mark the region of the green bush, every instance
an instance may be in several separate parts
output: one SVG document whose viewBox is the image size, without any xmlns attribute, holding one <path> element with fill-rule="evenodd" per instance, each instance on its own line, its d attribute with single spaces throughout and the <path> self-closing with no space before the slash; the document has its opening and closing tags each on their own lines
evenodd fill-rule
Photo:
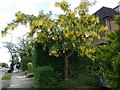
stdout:
<svg viewBox="0 0 120 90">
<path fill-rule="evenodd" d="M 8 68 L 8 64 L 6 63 L 0 63 L 0 66 L 6 68 Z"/>
<path fill-rule="evenodd" d="M 95 61 L 94 63 L 90 60 L 86 58 L 78 57 L 78 58 L 74 56 L 70 58 L 69 63 L 69 77 L 67 81 L 63 80 L 58 83 L 57 86 L 59 88 L 77 88 L 92 87 L 99 87 L 99 74 L 97 70 L 97 64 Z M 73 60 L 74 59 L 76 60 Z"/>
<path fill-rule="evenodd" d="M 32 61 L 30 56 L 25 56 L 21 59 L 21 63 L 19 64 L 21 64 L 21 68 L 23 71 L 27 70 L 27 64 Z"/>
<path fill-rule="evenodd" d="M 33 66 L 32 62 L 29 62 L 27 65 L 28 73 L 32 73 L 33 71 Z"/>
<path fill-rule="evenodd" d="M 59 81 L 56 87 L 57 88 L 78 88 L 79 86 L 78 82 L 76 80 L 72 79 L 67 79 L 69 80 L 62 80 L 60 83 Z"/>
<path fill-rule="evenodd" d="M 47 66 L 51 66 L 56 70 L 62 72 L 63 72 L 63 68 L 61 67 L 64 67 L 63 60 L 62 56 L 61 58 L 60 56 L 59 58 L 54 56 L 50 56 L 48 51 L 44 51 L 42 47 L 44 47 L 42 45 L 38 44 L 37 44 L 34 51 L 33 58 L 33 63 L 34 67 L 40 67 L 44 65 Z"/>
<path fill-rule="evenodd" d="M 107 36 L 106 40 L 106 44 L 108 45 L 98 45 L 96 48 L 97 52 L 96 50 L 96 60 L 101 64 L 100 71 L 102 73 L 104 73 L 105 79 L 105 80 L 109 85 L 112 89 L 113 90 L 120 90 L 120 28 L 117 29 L 112 31 L 108 33 L 107 32 L 106 38 Z M 116 20 L 120 22 L 120 15 L 115 18 L 119 20 Z"/>
<path fill-rule="evenodd" d="M 75 88 L 85 86 L 85 87 L 89 86 L 93 86 L 98 85 L 99 79 L 98 71 L 98 67 L 99 65 L 95 62 L 94 62 L 87 58 L 78 56 L 75 52 L 69 59 L 69 74 L 68 81 L 65 81 L 64 78 L 64 58 L 62 57 L 58 58 L 53 56 L 49 56 L 49 53 L 45 51 L 43 51 L 42 46 L 39 44 L 37 44 L 34 53 L 33 57 L 34 56 L 33 62 L 34 68 L 45 66 L 51 66 L 56 71 L 62 74 L 60 76 L 58 75 L 57 79 L 57 83 L 55 87 L 57 88 L 61 87 L 59 88 L 67 88 L 65 87 L 69 88 L 72 87 L 70 88 Z M 35 76 L 35 78 L 37 82 L 37 78 Z M 36 73 L 39 71 L 34 72 Z"/>
<path fill-rule="evenodd" d="M 54 70 L 51 66 L 41 66 L 43 67 L 38 67 L 35 71 L 35 88 L 54 88 L 56 86 L 57 82 L 57 78 L 58 78 L 60 74 L 59 74 L 56 72 Z"/>
</svg>

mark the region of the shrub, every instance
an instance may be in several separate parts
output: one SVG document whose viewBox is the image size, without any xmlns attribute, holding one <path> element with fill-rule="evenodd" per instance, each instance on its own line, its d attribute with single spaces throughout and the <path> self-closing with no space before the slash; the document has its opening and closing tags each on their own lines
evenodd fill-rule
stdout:
<svg viewBox="0 0 120 90">
<path fill-rule="evenodd" d="M 49 56 L 49 53 L 46 51 L 44 51 L 41 45 L 42 44 L 37 44 L 34 51 L 33 58 L 33 62 L 34 68 L 43 66 L 43 65 L 47 66 L 51 66 L 55 69 L 54 70 L 61 72 L 64 72 L 63 66 L 64 68 L 63 59 L 62 57 L 58 57 L 60 58 L 53 56 Z"/>
<path fill-rule="evenodd" d="M 27 70 L 27 64 L 32 61 L 31 58 L 32 57 L 24 56 L 21 61 L 21 68 L 23 71 Z"/>
<path fill-rule="evenodd" d="M 98 45 L 96 49 L 97 50 L 96 53 L 96 57 L 97 61 L 101 64 L 100 71 L 102 74 L 103 72 L 105 76 L 105 80 L 110 86 L 113 90 L 120 90 L 120 28 L 117 29 L 112 31 L 108 33 L 107 32 L 106 44 L 108 45 Z M 115 19 L 118 19 L 119 23 L 120 21 L 120 15 Z"/>
<path fill-rule="evenodd" d="M 28 73 L 32 73 L 33 71 L 33 66 L 32 62 L 29 62 L 27 65 Z"/>
<path fill-rule="evenodd" d="M 54 71 L 54 69 L 50 66 L 41 66 L 43 67 L 38 67 L 35 71 L 35 88 L 54 88 L 56 86 L 57 82 L 57 78 L 58 78 L 60 74 Z"/>
<path fill-rule="evenodd" d="M 63 88 L 69 87 L 74 88 L 85 86 L 85 87 L 88 86 L 93 86 L 98 85 L 99 79 L 98 70 L 98 66 L 100 66 L 96 63 L 98 62 L 94 62 L 89 59 L 85 57 L 82 57 L 78 56 L 75 52 L 69 59 L 69 74 L 68 81 L 65 81 L 64 78 L 64 62 L 62 57 L 60 58 L 55 57 L 51 56 L 49 56 L 49 54 L 47 52 L 43 51 L 42 47 L 38 44 L 35 49 L 34 53 L 33 57 L 34 56 L 33 62 L 34 68 L 41 67 L 44 65 L 47 66 L 52 66 L 53 69 L 54 67 L 54 71 L 56 71 L 62 74 L 59 76 L 58 74 L 57 81 L 57 85 L 54 87 L 60 88 L 58 87 Z M 35 79 L 37 80 L 36 76 Z M 37 74 L 37 71 L 36 72 Z"/>
<path fill-rule="evenodd" d="M 76 80 L 72 79 L 67 79 L 69 80 L 62 80 L 60 83 L 59 81 L 56 87 L 57 88 L 78 88 L 79 86 L 78 82 Z"/>
<path fill-rule="evenodd" d="M 0 63 L 0 66 L 6 68 L 8 68 L 8 64 L 6 63 Z"/>
</svg>

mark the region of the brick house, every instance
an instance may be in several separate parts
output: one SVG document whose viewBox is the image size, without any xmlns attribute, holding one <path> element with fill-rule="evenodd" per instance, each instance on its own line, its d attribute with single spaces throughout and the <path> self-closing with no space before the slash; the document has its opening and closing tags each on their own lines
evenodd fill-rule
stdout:
<svg viewBox="0 0 120 90">
<path fill-rule="evenodd" d="M 114 21 L 115 14 L 116 16 L 120 10 L 118 5 L 117 7 L 116 7 L 112 9 L 113 8 L 103 7 L 101 8 L 92 15 L 96 15 L 94 16 L 99 17 L 100 23 L 101 24 L 107 26 L 108 28 L 107 32 L 109 32 L 110 31 L 118 28 L 118 23 L 117 25 Z M 102 39 L 105 37 L 105 33 L 104 32 L 101 36 L 101 39 L 100 40 L 96 39 L 94 39 L 93 43 L 96 44 L 103 44 L 106 42 Z"/>
</svg>

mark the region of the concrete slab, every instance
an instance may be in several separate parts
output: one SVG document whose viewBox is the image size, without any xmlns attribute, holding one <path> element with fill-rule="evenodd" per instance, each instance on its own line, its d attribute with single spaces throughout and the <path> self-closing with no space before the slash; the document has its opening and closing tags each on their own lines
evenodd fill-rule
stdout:
<svg viewBox="0 0 120 90">
<path fill-rule="evenodd" d="M 10 85 L 10 80 L 2 80 L 2 88 L 8 88 Z"/>
</svg>

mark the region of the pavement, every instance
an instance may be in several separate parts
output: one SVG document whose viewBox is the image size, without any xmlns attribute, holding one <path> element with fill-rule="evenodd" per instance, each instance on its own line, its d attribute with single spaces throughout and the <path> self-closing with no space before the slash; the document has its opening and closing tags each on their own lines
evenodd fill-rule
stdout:
<svg viewBox="0 0 120 90">
<path fill-rule="evenodd" d="M 0 90 L 1 90 L 2 86 L 2 77 L 3 73 L 2 75 L 2 69 L 0 67 Z"/>
<path fill-rule="evenodd" d="M 9 85 L 8 90 L 11 88 L 32 88 L 34 83 L 34 78 L 26 78 L 26 76 L 21 70 L 19 73 L 15 72 L 12 73 L 12 79 L 11 77 L 10 87 Z"/>
</svg>

